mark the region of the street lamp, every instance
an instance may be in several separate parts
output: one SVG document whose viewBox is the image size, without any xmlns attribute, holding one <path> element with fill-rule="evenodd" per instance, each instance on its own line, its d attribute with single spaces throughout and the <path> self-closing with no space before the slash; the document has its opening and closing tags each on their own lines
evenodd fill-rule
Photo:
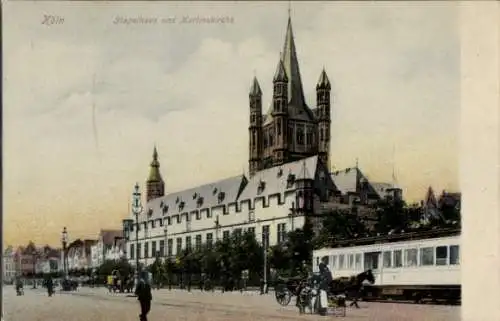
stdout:
<svg viewBox="0 0 500 321">
<path fill-rule="evenodd" d="M 134 190 L 132 202 L 132 211 L 135 217 L 135 223 L 136 227 L 135 229 L 136 251 L 136 263 L 135 261 L 136 266 L 137 280 L 138 282 L 139 274 L 139 256 L 140 254 L 138 245 L 139 245 L 138 237 L 139 233 L 138 234 L 139 222 L 139 214 L 143 211 L 143 207 L 141 203 L 141 194 L 139 190 L 139 185 L 137 182 L 134 187 Z"/>
<path fill-rule="evenodd" d="M 216 241 L 220 240 L 219 239 L 219 232 L 220 226 L 219 217 L 217 214 L 215 221 L 215 227 Z"/>
<path fill-rule="evenodd" d="M 63 272 L 65 278 L 66 276 L 67 268 L 66 264 L 67 260 L 66 250 L 68 239 L 68 235 L 66 227 L 63 228 L 63 229 L 61 241 L 62 241 L 63 251 Z"/>
<path fill-rule="evenodd" d="M 124 219 L 122 222 L 123 228 L 123 232 L 124 238 L 126 241 L 126 242 L 130 241 L 130 234 L 131 228 L 133 225 L 134 221 L 130 219 Z M 128 259 L 127 253 L 128 253 L 126 244 L 124 248 L 124 257 Z"/>
<path fill-rule="evenodd" d="M 167 239 L 168 233 L 168 228 L 166 225 L 164 228 L 165 243 L 164 246 L 164 250 L 165 262 L 170 254 L 168 250 L 168 237 Z"/>
<path fill-rule="evenodd" d="M 265 230 L 263 232 L 263 237 L 262 241 L 264 254 L 264 260 L 263 283 L 263 287 L 261 293 L 262 294 L 267 293 L 267 260 L 268 240 L 268 232 L 269 231 Z"/>
<path fill-rule="evenodd" d="M 34 249 L 32 253 L 32 257 L 33 271 L 33 289 L 36 289 L 36 281 L 35 277 L 36 271 L 36 259 L 37 253 L 35 249 Z"/>
</svg>

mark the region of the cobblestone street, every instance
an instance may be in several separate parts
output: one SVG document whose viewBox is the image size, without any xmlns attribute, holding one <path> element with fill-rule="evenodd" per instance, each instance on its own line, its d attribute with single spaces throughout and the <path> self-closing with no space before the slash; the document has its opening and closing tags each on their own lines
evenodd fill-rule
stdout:
<svg viewBox="0 0 500 321">
<path fill-rule="evenodd" d="M 107 320 L 134 321 L 138 320 L 139 308 L 136 298 L 120 294 L 111 294 L 102 288 L 82 288 L 73 293 L 58 293 L 53 297 L 49 297 L 41 290 L 26 289 L 24 296 L 16 296 L 13 287 L 4 287 L 4 321 L 52 321 L 56 320 L 67 321 L 102 321 Z M 273 295 L 260 296 L 257 292 L 238 293 L 209 293 L 161 290 L 153 292 L 153 302 L 151 312 L 148 319 L 152 321 L 161 320 L 219 320 L 223 321 L 236 320 L 323 320 L 327 317 L 312 315 L 299 315 L 292 303 L 287 307 L 281 307 L 275 301 Z M 347 316 L 342 320 L 398 321 L 445 321 L 460 320 L 460 307 L 382 303 L 368 303 L 360 302 L 361 309 L 347 309 Z"/>
</svg>

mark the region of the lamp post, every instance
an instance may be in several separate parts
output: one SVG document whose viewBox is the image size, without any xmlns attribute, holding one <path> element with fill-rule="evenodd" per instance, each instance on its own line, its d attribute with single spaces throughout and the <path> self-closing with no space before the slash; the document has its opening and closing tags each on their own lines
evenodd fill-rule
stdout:
<svg viewBox="0 0 500 321">
<path fill-rule="evenodd" d="M 33 271 L 33 289 L 36 289 L 36 277 L 35 279 L 36 271 L 36 259 L 37 253 L 35 248 L 32 253 L 32 257 Z"/>
<path fill-rule="evenodd" d="M 170 254 L 168 250 L 168 228 L 166 225 L 164 228 L 164 234 L 165 240 L 164 251 L 165 263 L 168 258 Z"/>
<path fill-rule="evenodd" d="M 134 221 L 130 219 L 124 219 L 122 222 L 123 228 L 123 232 L 124 238 L 126 242 L 124 248 L 124 257 L 128 259 L 127 242 L 131 241 L 130 240 L 130 232 L 131 228 L 133 225 Z"/>
<path fill-rule="evenodd" d="M 67 266 L 66 264 L 67 260 L 67 255 L 66 250 L 68 239 L 68 235 L 66 227 L 63 228 L 63 229 L 61 241 L 62 241 L 63 253 L 63 272 L 64 278 L 66 278 Z"/>
<path fill-rule="evenodd" d="M 261 294 L 267 293 L 267 260 L 268 240 L 268 232 L 267 230 L 263 232 L 263 240 L 262 240 L 264 255 L 264 262 L 263 267 L 264 265 L 263 276 L 263 285 L 262 289 Z"/>
<path fill-rule="evenodd" d="M 141 194 L 139 190 L 139 185 L 137 182 L 134 187 L 134 190 L 132 204 L 132 211 L 135 217 L 135 221 L 136 229 L 135 227 L 136 255 L 136 263 L 135 261 L 137 277 L 136 281 L 138 281 L 139 275 L 139 256 L 140 254 L 138 245 L 139 245 L 138 237 L 139 237 L 138 229 L 139 227 L 139 214 L 142 212 L 143 208 L 141 202 Z"/>
</svg>

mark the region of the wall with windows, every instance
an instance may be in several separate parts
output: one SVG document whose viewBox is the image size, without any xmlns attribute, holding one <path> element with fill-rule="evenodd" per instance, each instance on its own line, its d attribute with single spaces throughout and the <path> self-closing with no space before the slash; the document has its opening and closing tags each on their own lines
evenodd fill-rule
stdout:
<svg viewBox="0 0 500 321">
<path fill-rule="evenodd" d="M 268 237 L 268 247 L 284 241 L 287 233 L 293 229 L 302 228 L 305 220 L 303 216 L 292 216 L 290 210 L 293 197 L 289 197 L 287 202 L 283 204 L 266 203 L 267 207 L 259 206 L 243 206 L 239 212 L 224 212 L 217 209 L 200 211 L 205 215 L 196 220 L 196 213 L 192 217 L 191 227 L 187 228 L 186 218 L 172 219 L 164 219 L 162 224 L 157 223 L 150 225 L 148 229 L 139 229 L 139 244 L 137 245 L 135 239 L 135 231 L 131 236 L 126 244 L 127 248 L 127 257 L 134 262 L 138 245 L 139 249 L 139 258 L 141 263 L 151 264 L 155 257 L 175 256 L 187 248 L 195 249 L 203 244 L 214 243 L 218 240 L 228 236 L 235 232 L 243 233 L 248 230 L 254 233 L 258 241 L 262 242 L 264 235 Z M 220 224 L 216 225 L 217 217 Z"/>
</svg>

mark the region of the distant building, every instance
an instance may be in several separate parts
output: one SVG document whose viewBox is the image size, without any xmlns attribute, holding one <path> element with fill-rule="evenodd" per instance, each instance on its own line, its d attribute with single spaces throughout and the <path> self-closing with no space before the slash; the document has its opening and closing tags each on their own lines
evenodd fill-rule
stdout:
<svg viewBox="0 0 500 321">
<path fill-rule="evenodd" d="M 20 246 L 15 250 L 14 254 L 15 268 L 18 274 L 23 276 L 32 275 L 36 272 L 36 262 L 40 254 L 39 251 L 34 244 L 30 242 L 26 247 Z"/>
<path fill-rule="evenodd" d="M 103 264 L 105 260 L 114 260 L 120 257 L 120 252 L 119 248 L 121 248 L 123 253 L 123 230 L 112 230 L 104 229 L 99 232 L 97 242 L 91 247 L 92 268 L 97 268 Z"/>
<path fill-rule="evenodd" d="M 36 273 L 53 273 L 58 272 L 62 270 L 62 266 L 61 255 L 62 249 L 51 248 L 50 246 L 46 245 L 46 246 L 38 250 L 39 254 L 36 261 Z"/>
<path fill-rule="evenodd" d="M 8 283 L 12 283 L 16 275 L 15 253 L 15 252 L 12 246 L 9 246 L 4 250 L 3 255 L 3 268 L 2 266 L 3 278 L 4 282 Z"/>
<path fill-rule="evenodd" d="M 460 212 L 461 208 L 461 193 L 457 192 L 448 192 L 444 190 L 437 198 L 433 189 L 430 185 L 428 189 L 422 204 L 423 212 L 423 221 L 428 221 L 431 219 L 444 219 L 443 214 L 445 207 L 454 209 Z"/>
<path fill-rule="evenodd" d="M 106 260 L 110 260 L 117 261 L 122 259 L 126 257 L 124 256 L 125 252 L 125 240 L 121 237 L 117 237 L 115 236 L 114 240 L 114 244 L 110 247 L 106 248 L 104 256 L 105 261 Z"/>
<path fill-rule="evenodd" d="M 87 269 L 91 267 L 91 246 L 96 244 L 97 240 L 91 240 L 87 239 L 85 240 L 77 239 L 68 245 L 67 250 L 67 265 L 68 271 L 74 270 L 78 270 Z"/>
</svg>

